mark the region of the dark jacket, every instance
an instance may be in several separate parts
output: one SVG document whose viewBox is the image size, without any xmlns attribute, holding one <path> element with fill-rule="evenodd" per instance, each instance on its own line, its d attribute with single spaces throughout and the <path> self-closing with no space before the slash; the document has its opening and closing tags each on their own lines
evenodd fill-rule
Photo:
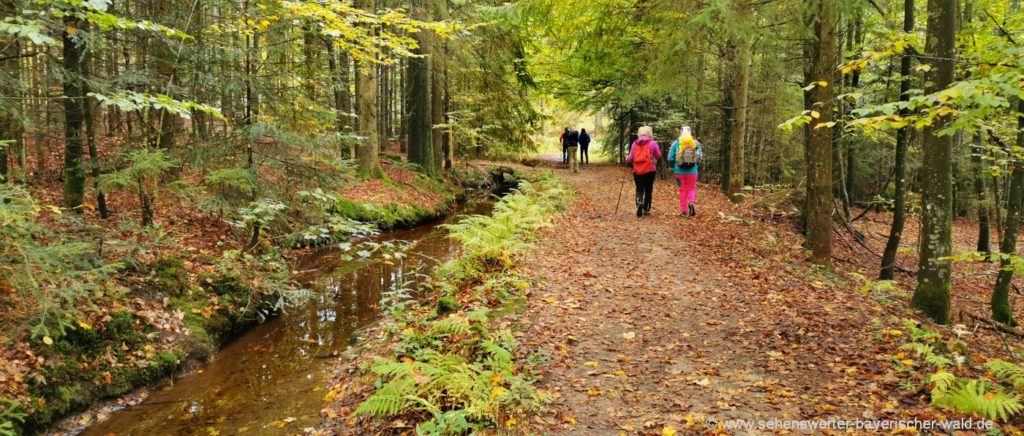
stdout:
<svg viewBox="0 0 1024 436">
<path fill-rule="evenodd" d="M 580 142 L 580 135 L 578 131 L 571 131 L 566 137 L 564 146 L 569 147 L 575 147 L 579 146 Z"/>
<path fill-rule="evenodd" d="M 591 138 L 589 134 L 585 132 L 581 132 L 579 136 L 579 143 L 581 147 L 585 149 L 588 148 L 591 142 Z"/>
</svg>

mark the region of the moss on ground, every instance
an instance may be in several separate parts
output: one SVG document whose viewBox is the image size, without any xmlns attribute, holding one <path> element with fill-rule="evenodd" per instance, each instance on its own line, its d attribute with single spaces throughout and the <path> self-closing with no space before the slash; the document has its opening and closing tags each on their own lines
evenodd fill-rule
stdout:
<svg viewBox="0 0 1024 436">
<path fill-rule="evenodd" d="M 155 262 L 152 267 L 152 272 L 153 276 L 152 281 L 154 285 L 158 290 L 167 294 L 176 296 L 187 290 L 189 286 L 189 281 L 188 272 L 182 259 L 175 257 L 162 257 Z"/>
</svg>

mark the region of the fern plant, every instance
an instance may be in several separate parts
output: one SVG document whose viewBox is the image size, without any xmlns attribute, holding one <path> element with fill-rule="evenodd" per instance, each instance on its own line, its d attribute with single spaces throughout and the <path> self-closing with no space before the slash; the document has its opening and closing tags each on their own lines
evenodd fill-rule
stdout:
<svg viewBox="0 0 1024 436">
<path fill-rule="evenodd" d="M 402 332 L 393 358 L 377 358 L 368 370 L 378 377 L 376 392 L 359 405 L 354 414 L 379 416 L 412 415 L 431 417 L 416 425 L 419 434 L 457 434 L 501 427 L 507 417 L 519 412 L 536 409 L 551 401 L 551 397 L 533 388 L 534 381 L 526 362 L 516 359 L 518 343 L 510 330 L 490 330 L 493 320 L 506 310 L 492 310 L 488 307 L 462 307 L 457 304 L 447 304 L 444 311 L 422 310 L 418 319 L 401 320 L 394 330 Z M 564 192 L 556 179 L 542 177 L 534 183 L 524 182 L 518 191 L 503 198 L 496 206 L 492 215 L 467 217 L 457 224 L 447 226 L 450 233 L 463 247 L 463 255 L 435 272 L 436 288 L 450 300 L 467 301 L 465 293 L 510 284 L 508 292 L 524 291 L 521 280 L 508 270 L 530 246 L 533 232 L 550 224 L 552 216 L 559 209 Z"/>
<path fill-rule="evenodd" d="M 1009 383 L 1013 386 L 1015 390 L 1020 391 L 1024 390 L 1024 368 L 1012 363 L 996 359 L 987 361 L 985 365 L 987 370 L 1000 379 Z"/>
<path fill-rule="evenodd" d="M 931 392 L 932 405 L 943 408 L 953 409 L 965 413 L 976 413 L 988 419 L 1000 419 L 1004 421 L 1024 410 L 1024 406 L 1016 395 L 1008 394 L 1003 387 L 985 380 L 965 379 L 959 378 L 950 373 L 941 370 L 928 378 L 933 385 Z"/>
<path fill-rule="evenodd" d="M 905 325 L 910 331 L 912 341 L 901 346 L 900 350 L 907 350 L 924 357 L 924 361 L 937 370 L 926 378 L 930 386 L 931 404 L 936 407 L 957 411 L 963 413 L 976 413 L 988 419 L 1006 421 L 1024 410 L 1024 406 L 1019 395 L 1024 387 L 1024 368 L 1012 363 L 1000 360 L 990 360 L 984 366 L 997 380 L 995 381 L 984 378 L 975 379 L 960 377 L 946 370 L 955 362 L 935 346 L 943 344 L 941 335 L 915 323 L 908 321 Z"/>
<path fill-rule="evenodd" d="M 932 345 L 915 342 L 902 345 L 899 349 L 912 351 L 925 358 L 925 362 L 939 369 L 943 369 L 947 368 L 952 364 L 952 360 L 936 352 Z"/>
</svg>

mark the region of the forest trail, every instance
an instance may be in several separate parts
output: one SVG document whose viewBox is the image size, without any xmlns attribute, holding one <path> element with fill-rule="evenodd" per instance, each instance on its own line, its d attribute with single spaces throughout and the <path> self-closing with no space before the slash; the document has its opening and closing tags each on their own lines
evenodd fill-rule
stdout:
<svg viewBox="0 0 1024 436">
<path fill-rule="evenodd" d="M 631 178 L 620 166 L 585 166 L 578 175 L 557 170 L 579 192 L 568 212 L 540 237 L 542 242 L 523 266 L 543 283 L 530 295 L 522 340 L 528 347 L 539 347 L 550 359 L 542 367 L 541 387 L 556 396 L 552 414 L 535 419 L 536 431 L 587 434 L 696 432 L 704 429 L 706 419 L 876 419 L 896 406 L 881 387 L 888 362 L 869 348 L 880 327 L 870 321 L 879 309 L 871 300 L 841 289 L 840 279 L 812 269 L 794 256 L 804 255 L 794 245 L 799 239 L 773 226 L 733 218 L 733 206 L 714 186 L 699 186 L 697 218 L 679 218 L 676 186 L 672 180 L 657 180 L 652 216 L 636 219 Z M 612 214 L 622 185 L 618 214 Z"/>
</svg>

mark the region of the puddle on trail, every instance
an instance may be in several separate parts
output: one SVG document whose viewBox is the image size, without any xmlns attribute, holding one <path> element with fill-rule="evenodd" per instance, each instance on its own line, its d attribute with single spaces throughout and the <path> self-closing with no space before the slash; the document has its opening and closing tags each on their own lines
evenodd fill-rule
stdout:
<svg viewBox="0 0 1024 436">
<path fill-rule="evenodd" d="M 293 434 L 318 423 L 326 385 L 335 359 L 328 357 L 337 352 L 343 352 L 354 343 L 354 334 L 380 317 L 379 303 L 383 293 L 405 287 L 431 271 L 438 263 L 451 257 L 457 248 L 438 223 L 411 230 L 387 232 L 375 241 L 407 241 L 416 243 L 405 258 L 390 265 L 378 259 L 343 262 L 339 251 L 321 250 L 299 263 L 302 270 L 311 270 L 307 286 L 317 293 L 312 300 L 300 307 L 292 308 L 286 314 L 256 326 L 224 347 L 213 360 L 194 373 L 179 378 L 169 387 L 154 390 L 144 402 L 133 408 L 113 414 L 110 418 L 87 429 L 83 434 L 92 435 Z M 491 201 L 481 199 L 469 203 L 446 222 L 468 213 L 490 213 Z"/>
</svg>

